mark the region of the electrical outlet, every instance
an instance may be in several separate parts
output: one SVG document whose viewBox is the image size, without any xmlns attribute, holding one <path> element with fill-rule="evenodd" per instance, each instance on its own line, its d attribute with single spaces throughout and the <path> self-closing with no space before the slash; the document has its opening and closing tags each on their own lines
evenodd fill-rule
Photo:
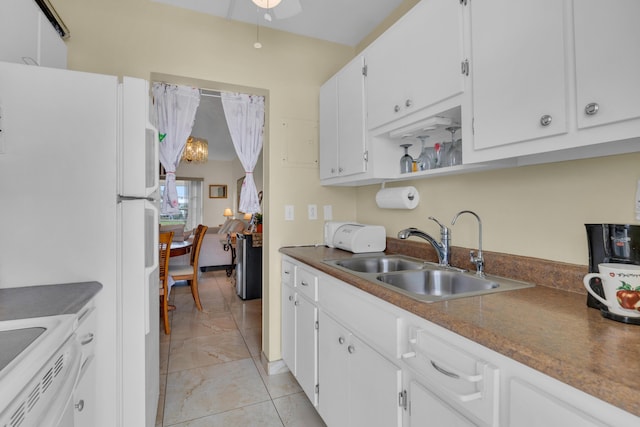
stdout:
<svg viewBox="0 0 640 427">
<path fill-rule="evenodd" d="M 323 216 L 325 221 L 331 221 L 332 219 L 332 205 L 324 205 L 323 207 L 323 211 L 324 215 Z"/>
<path fill-rule="evenodd" d="M 285 220 L 289 221 L 293 221 L 294 219 L 294 206 L 292 205 L 285 205 Z"/>
<path fill-rule="evenodd" d="M 318 220 L 317 205 L 313 204 L 310 204 L 309 206 L 308 204 L 308 219 L 311 220 Z"/>
</svg>

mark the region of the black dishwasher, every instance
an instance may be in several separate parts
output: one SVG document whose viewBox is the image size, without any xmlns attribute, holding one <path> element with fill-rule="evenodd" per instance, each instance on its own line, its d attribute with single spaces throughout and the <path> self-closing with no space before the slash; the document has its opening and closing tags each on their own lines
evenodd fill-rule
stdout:
<svg viewBox="0 0 640 427">
<path fill-rule="evenodd" d="M 261 298 L 262 294 L 262 244 L 261 240 L 255 239 L 253 234 L 237 234 L 237 243 L 236 288 L 237 295 L 244 300 Z"/>
</svg>

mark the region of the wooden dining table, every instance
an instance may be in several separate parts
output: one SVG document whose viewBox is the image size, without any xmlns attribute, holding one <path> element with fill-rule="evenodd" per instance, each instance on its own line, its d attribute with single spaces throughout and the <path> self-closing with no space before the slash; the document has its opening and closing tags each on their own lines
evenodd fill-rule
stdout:
<svg viewBox="0 0 640 427">
<path fill-rule="evenodd" d="M 176 242 L 176 241 L 171 242 L 170 253 L 170 257 L 182 256 L 189 253 L 191 249 L 193 241 L 190 238 L 189 240 L 181 241 Z"/>
</svg>

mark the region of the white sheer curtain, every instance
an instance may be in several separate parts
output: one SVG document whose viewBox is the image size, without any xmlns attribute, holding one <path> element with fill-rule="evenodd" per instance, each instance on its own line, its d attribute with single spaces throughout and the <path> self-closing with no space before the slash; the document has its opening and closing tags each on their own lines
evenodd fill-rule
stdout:
<svg viewBox="0 0 640 427">
<path fill-rule="evenodd" d="M 153 85 L 154 109 L 156 124 L 160 137 L 160 144 L 159 155 L 160 161 L 166 172 L 166 184 L 161 203 L 161 214 L 179 214 L 178 203 L 178 197 L 175 182 L 175 172 L 180 160 L 184 147 L 193 127 L 196 111 L 200 102 L 200 89 L 155 82 Z"/>
<path fill-rule="evenodd" d="M 259 157 L 263 143 L 263 132 L 265 117 L 264 97 L 245 94 L 222 92 L 221 98 L 226 120 L 236 152 L 245 170 L 246 175 L 241 189 L 239 211 L 246 213 L 260 213 L 261 210 L 254 178 L 253 171 Z"/>
</svg>

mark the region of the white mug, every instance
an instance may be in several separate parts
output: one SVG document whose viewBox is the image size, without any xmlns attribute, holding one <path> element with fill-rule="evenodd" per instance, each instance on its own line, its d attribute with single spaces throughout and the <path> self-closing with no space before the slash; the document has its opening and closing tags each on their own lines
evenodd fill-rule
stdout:
<svg viewBox="0 0 640 427">
<path fill-rule="evenodd" d="M 583 278 L 583 283 L 587 291 L 595 298 L 607 306 L 610 312 L 624 316 L 631 317 L 640 317 L 640 265 L 635 265 L 615 263 L 603 263 L 598 265 L 599 273 L 589 273 Z M 589 283 L 591 279 L 597 277 L 601 279 L 605 298 L 603 298 L 592 290 Z"/>
</svg>

